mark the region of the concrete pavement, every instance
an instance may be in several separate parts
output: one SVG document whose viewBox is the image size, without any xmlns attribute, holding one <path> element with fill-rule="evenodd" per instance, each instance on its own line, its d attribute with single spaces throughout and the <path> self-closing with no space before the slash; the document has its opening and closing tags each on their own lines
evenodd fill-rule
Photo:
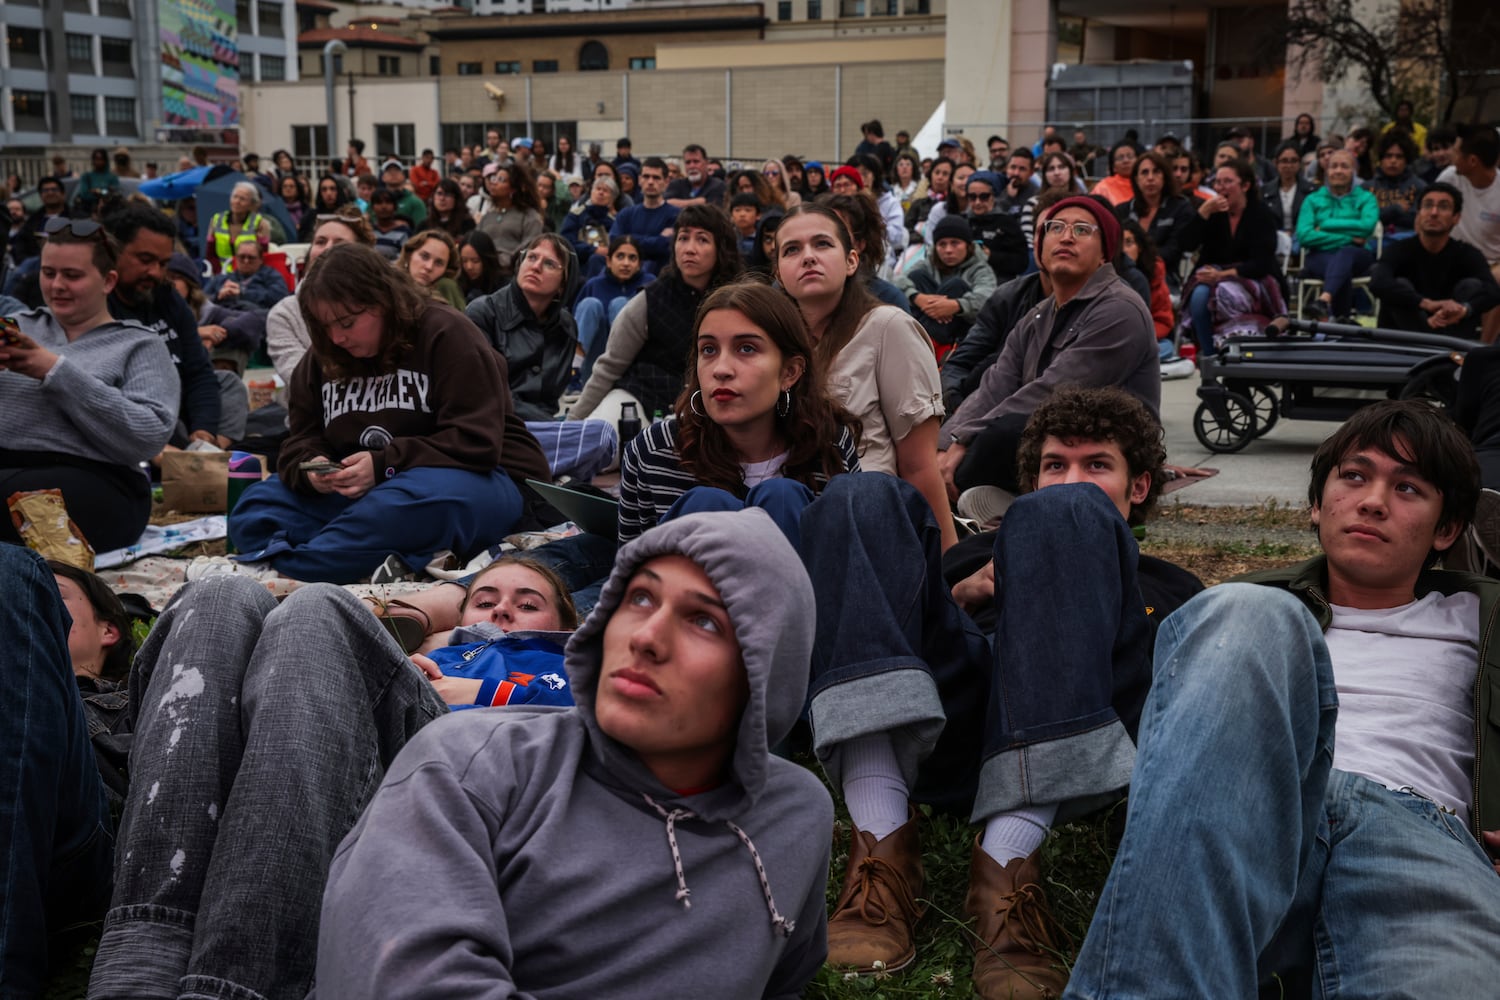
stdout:
<svg viewBox="0 0 1500 1000">
<path fill-rule="evenodd" d="M 1168 462 L 1175 465 L 1216 468 L 1220 474 L 1173 494 L 1169 500 L 1208 505 L 1256 505 L 1270 499 L 1286 505 L 1305 505 L 1310 461 L 1318 445 L 1338 428 L 1338 422 L 1280 419 L 1270 432 L 1234 454 L 1214 454 L 1203 447 L 1194 436 L 1192 418 L 1200 402 L 1195 393 L 1200 382 L 1196 376 L 1162 383 L 1162 417 L 1166 435 Z"/>
</svg>

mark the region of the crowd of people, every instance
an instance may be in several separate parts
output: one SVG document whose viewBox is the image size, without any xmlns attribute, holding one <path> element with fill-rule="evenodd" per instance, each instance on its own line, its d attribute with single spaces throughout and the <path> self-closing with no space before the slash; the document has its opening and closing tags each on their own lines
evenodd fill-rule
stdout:
<svg viewBox="0 0 1500 1000">
<path fill-rule="evenodd" d="M 182 217 L 93 179 L 71 206 L 57 177 L 41 181 L 42 209 L 10 232 L 19 279 L 0 348 L 0 410 L 14 431 L 0 450 L 0 494 L 54 488 L 95 550 L 131 544 L 151 516 L 150 463 L 170 447 L 232 447 L 246 432 L 245 366 L 263 351 L 288 389 L 271 475 L 243 490 L 227 521 L 237 559 L 304 583 L 282 602 L 236 573 L 198 579 L 177 591 L 137 648 L 132 615 L 100 577 L 24 550 L 18 523 L 0 526 L 0 682 L 16 694 L 0 717 L 0 995 L 39 996 L 59 930 L 102 919 L 90 997 L 511 995 L 801 995 L 825 963 L 848 975 L 890 975 L 912 964 L 927 908 L 950 907 L 972 922 L 974 991 L 983 998 L 1249 996 L 1272 974 L 1303 975 L 1357 994 L 1482 995 L 1500 936 L 1500 658 L 1489 637 L 1500 583 L 1434 568 L 1475 519 L 1483 485 L 1500 489 L 1500 411 L 1486 391 L 1500 348 L 1478 344 L 1500 318 L 1495 130 L 1417 128 L 1408 115 L 1378 132 L 1325 143 L 1308 117 L 1268 160 L 1237 130 L 1203 164 L 1169 134 L 1148 150 L 1127 137 L 1107 151 L 1049 129 L 1033 146 L 948 138 L 929 160 L 872 120 L 847 164 L 781 158 L 730 170 L 694 143 L 672 159 L 516 138 L 372 168 L 358 139 L 315 183 L 278 150 L 188 242 Z M 1383 322 L 1475 338 L 1455 421 L 1427 403 L 1384 401 L 1363 407 L 1316 451 L 1307 494 L 1322 555 L 1302 565 L 1206 590 L 1189 570 L 1141 553 L 1135 536 L 1164 487 L 1161 369 L 1184 325 L 1207 354 L 1226 333 L 1288 310 L 1287 264 L 1298 257 L 1325 317 L 1351 310 L 1351 280 L 1369 271 Z M 550 435 L 570 427 L 629 428 L 604 466 L 618 473 L 614 529 L 550 539 L 451 582 L 364 602 L 338 585 L 415 577 L 444 553 L 462 562 L 566 519 L 533 484 L 555 481 Z M 1048 905 L 1042 846 L 1053 826 L 1129 794 L 1124 837 L 1089 933 L 1071 969 Z M 918 805 L 967 817 L 976 829 L 963 901 L 931 898 Z M 833 790 L 850 815 L 843 882 L 829 895 Z M 267 259 L 295 238 L 307 249 L 284 270 Z M 826 781 L 787 758 L 812 753 Z"/>
</svg>

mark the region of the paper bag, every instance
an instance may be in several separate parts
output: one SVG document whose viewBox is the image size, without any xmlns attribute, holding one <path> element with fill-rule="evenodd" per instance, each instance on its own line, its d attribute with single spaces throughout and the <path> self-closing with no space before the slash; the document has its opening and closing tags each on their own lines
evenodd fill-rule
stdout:
<svg viewBox="0 0 1500 1000">
<path fill-rule="evenodd" d="M 61 491 L 56 489 L 12 493 L 7 502 L 13 525 L 25 544 L 43 556 L 91 572 L 94 567 L 95 553 L 76 524 L 68 515 Z"/>
<path fill-rule="evenodd" d="M 163 453 L 161 475 L 163 508 L 181 513 L 222 514 L 227 511 L 229 451 L 168 451 Z"/>
</svg>

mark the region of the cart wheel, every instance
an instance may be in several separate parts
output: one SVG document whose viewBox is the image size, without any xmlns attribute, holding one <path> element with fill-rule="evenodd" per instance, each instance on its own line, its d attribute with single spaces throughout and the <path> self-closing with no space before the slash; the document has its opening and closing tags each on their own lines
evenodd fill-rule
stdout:
<svg viewBox="0 0 1500 1000">
<path fill-rule="evenodd" d="M 1405 400 L 1410 399 L 1424 400 L 1443 407 L 1451 407 L 1456 404 L 1457 386 L 1454 367 L 1448 366 L 1440 366 L 1427 369 L 1406 382 L 1399 391 L 1398 398 Z"/>
<path fill-rule="evenodd" d="M 1194 414 L 1193 425 L 1195 436 L 1204 447 L 1214 453 L 1229 453 L 1241 450 L 1256 436 L 1256 409 L 1250 399 L 1238 392 L 1226 390 L 1221 398 L 1213 401 L 1217 406 L 1222 407 L 1221 415 L 1214 412 L 1215 407 L 1207 400 L 1201 403 Z"/>
<path fill-rule="evenodd" d="M 1247 394 L 1253 403 L 1256 420 L 1255 437 L 1263 436 L 1275 426 L 1279 418 L 1279 399 L 1275 390 L 1272 386 L 1264 384 L 1249 385 Z"/>
</svg>

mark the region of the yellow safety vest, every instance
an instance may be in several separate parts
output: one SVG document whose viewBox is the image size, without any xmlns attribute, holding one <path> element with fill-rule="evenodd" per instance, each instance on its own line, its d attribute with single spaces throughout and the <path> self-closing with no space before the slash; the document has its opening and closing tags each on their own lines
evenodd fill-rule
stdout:
<svg viewBox="0 0 1500 1000">
<path fill-rule="evenodd" d="M 229 212 L 214 213 L 210 222 L 209 235 L 213 254 L 219 260 L 222 271 L 233 271 L 234 248 L 229 229 Z M 241 235 L 257 237 L 262 218 L 261 213 L 253 212 L 242 225 Z"/>
</svg>

